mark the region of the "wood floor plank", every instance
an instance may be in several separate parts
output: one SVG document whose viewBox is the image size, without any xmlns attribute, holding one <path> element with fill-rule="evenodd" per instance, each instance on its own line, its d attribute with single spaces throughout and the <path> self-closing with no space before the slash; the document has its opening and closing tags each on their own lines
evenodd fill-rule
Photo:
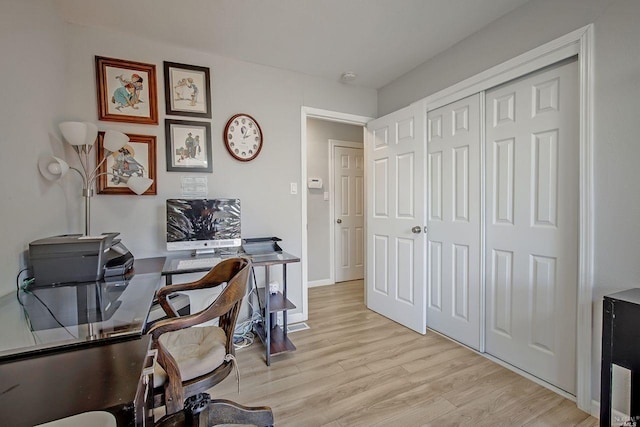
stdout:
<svg viewBox="0 0 640 427">
<path fill-rule="evenodd" d="M 309 289 L 309 328 L 289 334 L 298 350 L 273 357 L 271 366 L 266 366 L 263 346 L 259 341 L 236 353 L 241 374 L 241 394 L 237 395 L 235 378 L 231 374 L 224 382 L 208 391 L 213 397 L 229 399 L 245 405 L 267 405 L 272 408 L 277 426 L 329 426 L 333 427 L 370 426 L 532 426 L 579 425 L 585 427 L 598 426 L 598 420 L 579 410 L 573 402 L 505 368 L 461 345 L 430 331 L 425 335 L 420 335 L 367 309 L 364 303 L 363 281 L 356 281 Z"/>
</svg>

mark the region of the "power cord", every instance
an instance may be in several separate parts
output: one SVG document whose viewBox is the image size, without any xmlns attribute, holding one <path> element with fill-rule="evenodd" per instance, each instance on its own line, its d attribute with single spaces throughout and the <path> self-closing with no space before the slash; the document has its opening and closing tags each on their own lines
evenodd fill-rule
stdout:
<svg viewBox="0 0 640 427">
<path fill-rule="evenodd" d="M 59 320 L 43 300 L 35 293 L 29 290 L 28 287 L 36 280 L 33 277 L 24 279 L 20 285 L 20 275 L 29 268 L 24 268 L 17 274 L 17 287 L 16 296 L 19 303 L 23 308 L 24 315 L 29 327 L 29 329 L 37 340 L 28 312 L 24 305 L 20 296 L 20 292 L 30 295 L 37 299 L 40 303 L 49 313 L 55 322 L 67 332 L 71 336 L 75 339 L 79 338 L 74 334 L 63 324 Z"/>
<path fill-rule="evenodd" d="M 23 283 L 23 286 L 21 287 L 20 281 L 20 277 L 24 272 L 29 270 L 29 267 L 25 267 L 18 272 L 16 279 L 16 286 L 17 288 L 16 293 L 16 297 L 19 304 L 24 307 L 20 297 L 20 291 L 23 290 L 23 287 L 27 286 L 27 284 L 32 282 L 34 280 L 32 280 L 26 284 Z"/>
<path fill-rule="evenodd" d="M 237 324 L 234 333 L 233 342 L 234 340 L 234 347 L 236 350 L 248 347 L 253 344 L 255 337 L 254 333 L 252 332 L 255 324 L 263 321 L 260 309 L 256 310 L 253 304 L 253 300 L 252 295 L 255 294 L 259 299 L 254 275 L 252 273 L 253 279 L 251 290 L 247 296 L 247 303 L 249 304 L 252 314 L 251 318 Z M 258 306 L 261 306 L 260 301 L 258 301 Z"/>
</svg>

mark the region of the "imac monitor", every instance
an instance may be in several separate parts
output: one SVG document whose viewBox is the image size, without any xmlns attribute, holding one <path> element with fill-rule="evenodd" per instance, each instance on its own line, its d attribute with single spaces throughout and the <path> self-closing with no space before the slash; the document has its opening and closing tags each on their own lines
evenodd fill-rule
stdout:
<svg viewBox="0 0 640 427">
<path fill-rule="evenodd" d="M 240 199 L 168 199 L 166 203 L 167 217 L 167 231 L 166 236 L 167 250 L 193 250 L 196 254 L 214 252 L 217 248 L 241 247 L 241 232 Z"/>
</svg>

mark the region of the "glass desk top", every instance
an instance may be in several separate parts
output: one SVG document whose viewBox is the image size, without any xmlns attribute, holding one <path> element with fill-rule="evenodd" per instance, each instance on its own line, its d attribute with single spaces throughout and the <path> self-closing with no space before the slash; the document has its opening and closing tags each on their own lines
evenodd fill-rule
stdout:
<svg viewBox="0 0 640 427">
<path fill-rule="evenodd" d="M 207 271 L 224 259 L 236 256 L 251 259 L 253 266 L 262 266 L 300 262 L 300 258 L 286 252 L 272 252 L 270 253 L 249 255 L 244 253 L 240 253 L 231 256 L 209 255 L 203 255 L 193 256 L 186 254 L 167 256 L 162 271 L 163 276 L 182 273 L 186 273 Z"/>
<path fill-rule="evenodd" d="M 15 357 L 57 348 L 91 344 L 96 342 L 123 339 L 142 335 L 146 321 L 156 291 L 162 282 L 158 273 L 134 274 L 130 277 L 77 284 L 29 287 L 19 293 L 13 292 L 0 298 L 0 362 Z"/>
</svg>

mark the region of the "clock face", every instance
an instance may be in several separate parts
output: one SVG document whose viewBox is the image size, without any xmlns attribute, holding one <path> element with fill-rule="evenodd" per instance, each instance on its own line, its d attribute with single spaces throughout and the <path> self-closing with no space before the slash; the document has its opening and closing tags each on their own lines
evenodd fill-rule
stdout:
<svg viewBox="0 0 640 427">
<path fill-rule="evenodd" d="M 230 118 L 225 128 L 223 138 L 227 149 L 232 156 L 238 160 L 243 161 L 249 161 L 254 159 L 259 153 L 262 147 L 263 137 L 260 127 L 256 121 L 250 116 L 246 114 L 237 114 Z"/>
</svg>

